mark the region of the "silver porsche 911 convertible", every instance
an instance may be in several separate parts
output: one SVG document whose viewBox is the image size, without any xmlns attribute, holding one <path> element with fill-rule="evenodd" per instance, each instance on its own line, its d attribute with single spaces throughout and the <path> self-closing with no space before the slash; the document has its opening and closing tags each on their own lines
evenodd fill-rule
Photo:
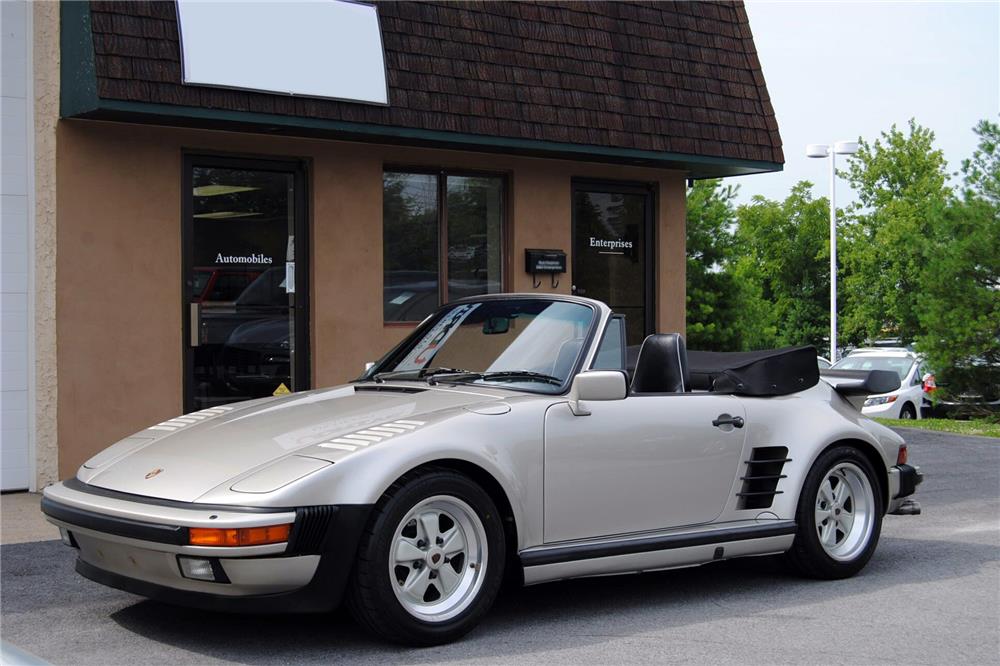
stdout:
<svg viewBox="0 0 1000 666">
<path fill-rule="evenodd" d="M 866 394 L 890 391 L 899 381 L 895 373 L 832 371 L 820 377 L 812 347 L 742 353 L 688 352 L 678 334 L 650 335 L 630 364 L 623 318 L 598 301 L 562 296 L 496 295 L 458 301 L 443 307 L 354 382 L 343 386 L 216 407 L 166 420 L 126 438 L 84 463 L 75 477 L 45 489 L 41 508 L 77 553 L 77 572 L 94 581 L 166 602 L 210 609 L 257 612 L 330 610 L 344 600 L 362 625 L 390 640 L 423 645 L 452 641 L 473 628 L 490 608 L 506 576 L 531 584 L 575 577 L 686 567 L 740 556 L 782 554 L 797 571 L 816 578 L 844 578 L 861 570 L 876 549 L 884 514 L 920 513 L 911 496 L 923 475 L 909 464 L 903 439 L 858 413 Z"/>
</svg>

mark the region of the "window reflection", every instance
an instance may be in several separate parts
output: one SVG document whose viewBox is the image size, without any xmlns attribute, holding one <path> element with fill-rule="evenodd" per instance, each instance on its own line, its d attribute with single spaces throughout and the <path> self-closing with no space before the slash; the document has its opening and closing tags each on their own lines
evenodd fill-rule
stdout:
<svg viewBox="0 0 1000 666">
<path fill-rule="evenodd" d="M 443 291 L 447 301 L 469 296 L 496 293 L 502 290 L 502 237 L 504 181 L 499 177 L 426 174 L 389 171 L 384 173 L 383 214 L 383 309 L 385 321 L 419 321 L 435 310 L 441 301 Z M 446 257 L 441 257 L 442 236 L 447 240 Z M 446 278 L 447 288 L 442 290 L 441 285 Z"/>
</svg>

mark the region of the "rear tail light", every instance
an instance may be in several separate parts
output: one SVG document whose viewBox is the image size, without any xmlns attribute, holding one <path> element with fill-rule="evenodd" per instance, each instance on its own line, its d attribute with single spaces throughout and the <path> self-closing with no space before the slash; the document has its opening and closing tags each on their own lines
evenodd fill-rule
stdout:
<svg viewBox="0 0 1000 666">
<path fill-rule="evenodd" d="M 906 444 L 902 444 L 899 448 L 897 456 L 896 465 L 906 464 L 908 460 L 908 449 Z"/>
<path fill-rule="evenodd" d="M 205 546 L 236 547 L 272 544 L 288 541 L 291 530 L 292 524 L 282 524 L 269 526 L 242 528 L 189 528 L 189 541 L 190 545 Z"/>
</svg>

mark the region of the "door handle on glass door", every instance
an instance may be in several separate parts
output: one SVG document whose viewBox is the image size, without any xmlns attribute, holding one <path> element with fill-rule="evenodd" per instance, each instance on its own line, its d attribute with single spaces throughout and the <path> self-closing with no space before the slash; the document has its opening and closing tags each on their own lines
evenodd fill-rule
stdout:
<svg viewBox="0 0 1000 666">
<path fill-rule="evenodd" d="M 192 302 L 189 306 L 189 346 L 196 347 L 200 345 L 200 313 L 201 307 L 200 303 Z"/>
</svg>

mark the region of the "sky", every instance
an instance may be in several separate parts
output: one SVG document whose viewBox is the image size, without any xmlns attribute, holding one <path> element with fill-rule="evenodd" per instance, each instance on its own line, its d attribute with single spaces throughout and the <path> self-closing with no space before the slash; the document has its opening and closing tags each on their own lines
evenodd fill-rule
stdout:
<svg viewBox="0 0 1000 666">
<path fill-rule="evenodd" d="M 815 196 L 828 196 L 829 161 L 805 157 L 805 144 L 858 139 L 874 140 L 894 123 L 903 129 L 911 117 L 936 133 L 936 145 L 944 151 L 950 171 L 956 171 L 977 145 L 972 128 L 980 118 L 1000 119 L 1000 2 L 840 2 L 747 0 L 746 4 L 754 39 L 780 129 L 786 163 L 783 172 L 726 179 L 740 186 L 739 203 L 748 202 L 754 194 L 782 200 L 798 180 L 813 181 Z M 837 205 L 839 209 L 854 199 L 847 182 L 837 180 Z"/>
</svg>

